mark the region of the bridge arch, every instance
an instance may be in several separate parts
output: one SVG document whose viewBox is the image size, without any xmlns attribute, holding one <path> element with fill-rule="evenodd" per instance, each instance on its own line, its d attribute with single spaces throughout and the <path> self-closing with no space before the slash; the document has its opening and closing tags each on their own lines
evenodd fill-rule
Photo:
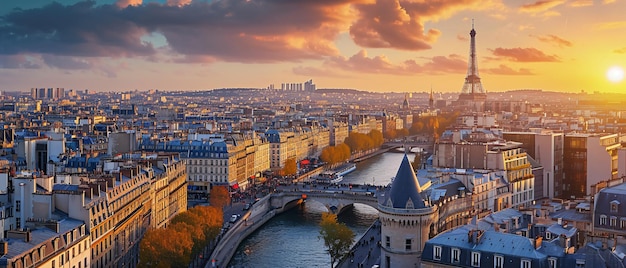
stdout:
<svg viewBox="0 0 626 268">
<path fill-rule="evenodd" d="M 357 203 L 369 206 L 377 210 L 378 208 L 378 203 L 377 198 L 370 193 L 339 192 L 299 192 L 295 191 L 293 192 L 285 192 L 273 195 L 272 198 L 272 205 L 274 208 L 278 208 L 284 211 L 295 206 L 298 202 L 309 201 L 309 200 L 323 204 L 329 212 L 336 214 L 343 212 L 347 208 L 352 206 Z"/>
</svg>

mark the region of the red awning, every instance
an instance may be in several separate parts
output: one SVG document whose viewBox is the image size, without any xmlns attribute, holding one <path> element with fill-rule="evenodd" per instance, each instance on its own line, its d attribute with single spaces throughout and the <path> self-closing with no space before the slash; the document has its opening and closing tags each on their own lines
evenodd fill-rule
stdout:
<svg viewBox="0 0 626 268">
<path fill-rule="evenodd" d="M 234 189 L 238 189 L 239 187 L 238 183 L 236 183 L 231 187 Z"/>
<path fill-rule="evenodd" d="M 307 159 L 305 159 L 301 161 L 300 164 L 302 165 L 306 165 L 310 164 L 310 161 Z"/>
</svg>

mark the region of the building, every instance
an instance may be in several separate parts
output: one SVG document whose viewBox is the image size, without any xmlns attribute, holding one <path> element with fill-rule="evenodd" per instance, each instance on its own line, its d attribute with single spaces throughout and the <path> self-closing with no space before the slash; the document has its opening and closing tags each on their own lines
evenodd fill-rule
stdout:
<svg viewBox="0 0 626 268">
<path fill-rule="evenodd" d="M 426 241 L 437 233 L 436 225 L 438 221 L 438 206 L 433 206 L 422 197 L 422 190 L 420 184 L 406 155 L 405 155 L 390 189 L 387 194 L 388 198 L 379 204 L 379 218 L 381 222 L 381 267 L 385 268 L 396 267 L 417 267 Z"/>
<path fill-rule="evenodd" d="M 593 224 L 593 232 L 596 236 L 615 239 L 617 237 L 626 238 L 626 183 L 621 183 L 621 184 L 600 190 L 594 197 Z"/>
<path fill-rule="evenodd" d="M 621 146 L 619 142 L 618 134 L 588 134 L 572 133 L 564 135 L 563 160 L 563 177 L 561 182 L 556 182 L 561 178 L 555 177 L 555 184 L 562 185 L 562 192 L 559 197 L 563 198 L 580 197 L 591 195 L 591 186 L 596 184 L 601 181 L 613 179 L 617 177 L 618 171 L 618 150 Z"/>
<path fill-rule="evenodd" d="M 543 177 L 541 181 L 535 180 L 535 192 L 534 194 L 536 199 L 545 198 L 551 199 L 561 195 L 562 186 L 556 183 L 561 183 L 563 179 L 563 143 L 564 137 L 563 133 L 555 133 L 548 131 L 542 131 L 538 133 L 534 132 L 504 132 L 503 137 L 505 140 L 519 142 L 521 143 L 520 147 L 543 167 Z"/>
<path fill-rule="evenodd" d="M 176 154 L 154 154 L 141 158 L 130 158 L 104 162 L 102 169 L 91 174 L 58 174 L 55 179 L 57 180 L 52 189 L 53 202 L 56 208 L 70 217 L 84 222 L 90 236 L 91 267 L 134 267 L 138 263 L 139 249 L 139 242 L 148 228 L 165 227 L 172 218 L 179 213 L 186 211 L 187 201 L 186 167 Z"/>
</svg>

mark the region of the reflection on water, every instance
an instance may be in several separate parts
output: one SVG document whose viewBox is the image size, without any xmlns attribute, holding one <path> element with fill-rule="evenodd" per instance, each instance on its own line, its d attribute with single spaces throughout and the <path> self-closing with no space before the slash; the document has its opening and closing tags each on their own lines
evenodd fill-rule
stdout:
<svg viewBox="0 0 626 268">
<path fill-rule="evenodd" d="M 389 152 L 358 163 L 356 170 L 344 176 L 342 183 L 362 184 L 385 185 L 390 184 L 391 178 L 395 176 L 404 155 L 403 153 L 397 153 Z M 413 160 L 413 156 L 409 156 L 409 160 Z"/>
<path fill-rule="evenodd" d="M 330 267 L 330 258 L 325 249 L 323 241 L 319 239 L 319 223 L 321 219 L 321 213 L 327 210 L 321 203 L 308 202 L 303 206 L 297 207 L 275 217 L 242 242 L 230 263 L 228 267 Z M 353 208 L 344 210 L 338 217 L 339 221 L 344 223 L 355 232 L 355 240 L 362 235 L 378 216 L 376 210 L 366 205 L 356 204 Z"/>
<path fill-rule="evenodd" d="M 328 211 L 322 204 L 309 200 L 305 204 L 278 215 L 244 240 L 237 250 L 228 267 L 308 267 L 330 267 L 330 258 L 325 249 L 323 241 L 319 239 L 319 224 L 321 217 L 321 213 Z M 372 177 L 374 185 L 387 185 L 396 173 L 404 154 L 400 153 L 386 153 L 357 164 L 357 170 L 345 176 L 343 183 L 364 184 L 372 184 Z M 357 240 L 364 233 L 378 216 L 377 209 L 361 204 L 355 204 L 353 208 L 346 209 L 338 216 L 338 220 L 353 230 Z"/>
</svg>

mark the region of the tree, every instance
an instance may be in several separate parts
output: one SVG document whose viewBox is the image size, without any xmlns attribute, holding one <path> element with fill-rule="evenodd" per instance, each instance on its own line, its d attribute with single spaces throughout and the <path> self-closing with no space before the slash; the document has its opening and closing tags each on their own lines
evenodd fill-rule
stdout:
<svg viewBox="0 0 626 268">
<path fill-rule="evenodd" d="M 412 163 L 413 168 L 417 170 L 418 169 L 420 168 L 421 164 L 421 152 L 419 151 L 417 152 L 416 153 L 414 159 Z"/>
<path fill-rule="evenodd" d="M 285 160 L 285 164 L 282 170 L 282 174 L 286 176 L 293 175 L 295 175 L 297 172 L 297 168 L 296 159 L 292 157 L 292 158 L 287 159 Z"/>
<path fill-rule="evenodd" d="M 221 209 L 222 208 L 226 205 L 230 203 L 230 195 L 227 186 L 213 186 L 211 190 L 209 198 L 210 198 L 209 203 L 213 206 Z"/>
<path fill-rule="evenodd" d="M 337 262 L 347 254 L 354 239 L 354 233 L 345 224 L 337 223 L 337 215 L 330 213 L 323 213 L 320 224 L 321 228 L 320 233 L 320 239 L 323 239 L 326 247 L 331 259 L 331 267 L 334 267 L 335 263 Z"/>
</svg>

